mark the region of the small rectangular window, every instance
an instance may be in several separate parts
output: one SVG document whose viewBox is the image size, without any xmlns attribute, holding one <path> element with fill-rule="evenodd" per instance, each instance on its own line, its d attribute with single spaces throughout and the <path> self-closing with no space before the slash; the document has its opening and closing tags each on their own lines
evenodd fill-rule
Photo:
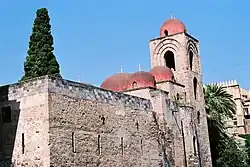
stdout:
<svg viewBox="0 0 250 167">
<path fill-rule="evenodd" d="M 11 121 L 11 107 L 9 106 L 7 107 L 5 107 L 1 108 L 2 122 L 3 123 L 10 123 Z"/>
</svg>

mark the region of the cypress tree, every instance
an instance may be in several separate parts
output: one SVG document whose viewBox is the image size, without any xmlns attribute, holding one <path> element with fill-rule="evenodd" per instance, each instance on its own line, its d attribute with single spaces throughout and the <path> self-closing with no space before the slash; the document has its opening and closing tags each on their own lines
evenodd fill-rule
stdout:
<svg viewBox="0 0 250 167">
<path fill-rule="evenodd" d="M 54 48 L 53 47 L 53 37 L 51 33 L 51 29 L 50 20 L 48 12 L 49 11 L 45 8 L 41 8 L 36 11 L 36 17 L 33 24 L 32 33 L 30 37 L 29 46 L 29 50 L 28 48 L 26 60 L 24 64 L 24 75 L 21 79 L 21 81 L 45 75 L 56 75 L 60 76 L 60 68 L 55 56 L 53 52 Z"/>
</svg>

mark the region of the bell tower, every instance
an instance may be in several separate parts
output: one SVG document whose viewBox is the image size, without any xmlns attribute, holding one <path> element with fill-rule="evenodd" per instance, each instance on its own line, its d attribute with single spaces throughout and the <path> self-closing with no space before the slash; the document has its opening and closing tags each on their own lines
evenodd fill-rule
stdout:
<svg viewBox="0 0 250 167">
<path fill-rule="evenodd" d="M 187 29 L 183 22 L 172 17 L 162 25 L 160 29 L 160 37 L 150 40 L 150 42 L 151 68 L 158 66 L 165 66 L 169 67 L 172 71 L 176 82 L 185 86 L 184 89 L 186 96 L 186 105 L 193 107 L 193 121 L 195 122 L 197 129 L 197 137 L 199 148 L 200 160 L 201 166 L 210 166 L 211 158 L 209 140 L 204 98 L 202 78 L 202 74 L 200 58 L 199 41 L 187 33 Z"/>
<path fill-rule="evenodd" d="M 202 76 L 200 60 L 199 41 L 190 35 L 186 33 L 186 27 L 182 22 L 177 19 L 172 18 L 166 21 L 162 26 L 160 30 L 160 38 L 152 39 L 150 42 L 151 66 L 152 68 L 156 66 L 167 66 L 173 71 L 176 82 L 185 85 L 186 98 L 188 103 L 192 103 L 196 100 L 200 100 L 203 96 Z"/>
</svg>

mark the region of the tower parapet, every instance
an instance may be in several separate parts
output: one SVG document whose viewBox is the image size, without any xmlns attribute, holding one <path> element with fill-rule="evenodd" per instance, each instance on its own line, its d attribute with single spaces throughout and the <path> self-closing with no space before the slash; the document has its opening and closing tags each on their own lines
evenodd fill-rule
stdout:
<svg viewBox="0 0 250 167">
<path fill-rule="evenodd" d="M 226 81 L 222 81 L 209 84 L 207 85 L 215 85 L 224 87 L 237 86 L 239 85 L 237 81 L 235 80 L 228 80 Z"/>
</svg>

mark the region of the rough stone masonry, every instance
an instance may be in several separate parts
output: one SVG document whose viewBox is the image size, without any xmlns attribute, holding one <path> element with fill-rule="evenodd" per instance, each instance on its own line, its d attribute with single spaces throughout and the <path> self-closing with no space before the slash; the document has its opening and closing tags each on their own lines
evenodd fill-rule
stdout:
<svg viewBox="0 0 250 167">
<path fill-rule="evenodd" d="M 158 104 L 164 105 L 164 114 L 167 119 L 161 119 L 153 109 L 151 101 L 133 96 L 105 90 L 92 86 L 65 80 L 49 76 L 45 76 L 22 83 L 0 87 L 0 105 L 1 109 L 9 107 L 8 114 L 1 115 L 1 161 L 11 159 L 12 163 L 17 166 L 42 166 L 46 167 L 53 166 L 148 166 L 164 166 L 165 163 L 171 166 L 184 166 L 189 164 L 188 159 L 185 154 L 191 154 L 193 147 L 189 140 L 194 135 L 191 130 L 193 126 L 185 122 L 181 124 L 180 119 L 181 112 L 186 113 L 182 119 L 185 121 L 191 120 L 190 116 L 191 108 L 181 107 L 167 99 L 167 95 L 155 90 L 151 92 Z M 164 97 L 166 100 L 156 100 Z"/>
</svg>

